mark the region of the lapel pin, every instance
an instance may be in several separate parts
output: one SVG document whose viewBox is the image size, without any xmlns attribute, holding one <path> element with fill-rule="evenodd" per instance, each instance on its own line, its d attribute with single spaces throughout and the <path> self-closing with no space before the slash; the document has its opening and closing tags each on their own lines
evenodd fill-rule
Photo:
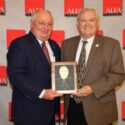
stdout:
<svg viewBox="0 0 125 125">
<path fill-rule="evenodd" d="M 94 45 L 97 47 L 99 47 L 99 44 Z"/>
</svg>

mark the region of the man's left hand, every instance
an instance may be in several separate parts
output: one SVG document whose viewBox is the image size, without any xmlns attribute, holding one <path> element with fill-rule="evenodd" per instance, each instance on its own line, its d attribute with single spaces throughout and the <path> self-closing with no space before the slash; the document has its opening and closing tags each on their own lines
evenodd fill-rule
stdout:
<svg viewBox="0 0 125 125">
<path fill-rule="evenodd" d="M 73 93 L 73 95 L 80 96 L 87 96 L 93 93 L 91 86 L 83 86 L 83 88 L 79 89 L 78 89 L 77 93 Z"/>
</svg>

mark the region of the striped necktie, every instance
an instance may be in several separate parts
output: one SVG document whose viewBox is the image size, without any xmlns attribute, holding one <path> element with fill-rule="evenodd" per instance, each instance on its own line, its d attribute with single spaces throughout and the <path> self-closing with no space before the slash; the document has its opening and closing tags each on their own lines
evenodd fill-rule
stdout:
<svg viewBox="0 0 125 125">
<path fill-rule="evenodd" d="M 49 53 L 47 48 L 46 45 L 45 41 L 43 41 L 42 45 L 42 49 L 44 53 L 47 60 L 48 60 L 49 64 L 51 63 Z"/>
<path fill-rule="evenodd" d="M 78 63 L 78 68 L 77 72 L 78 76 L 78 89 L 82 88 L 83 86 L 83 82 L 85 67 L 86 51 L 85 46 L 87 43 L 87 41 L 83 41 L 83 45 L 81 51 L 81 52 Z M 75 99 L 76 103 L 78 103 L 82 102 L 82 97 L 74 96 L 74 101 Z"/>
</svg>

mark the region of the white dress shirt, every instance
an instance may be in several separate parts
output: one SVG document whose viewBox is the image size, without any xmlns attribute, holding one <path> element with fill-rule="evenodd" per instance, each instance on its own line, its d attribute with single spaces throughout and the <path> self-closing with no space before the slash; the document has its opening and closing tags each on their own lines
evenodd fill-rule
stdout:
<svg viewBox="0 0 125 125">
<path fill-rule="evenodd" d="M 85 46 L 86 53 L 85 66 L 87 63 L 90 52 L 93 42 L 95 36 L 94 36 L 90 38 L 86 40 L 85 40 L 81 37 L 80 41 L 79 42 L 79 43 L 76 54 L 75 60 L 77 63 L 77 65 L 80 57 L 80 56 L 83 44 L 83 41 L 87 41 L 88 42 Z M 73 98 L 73 95 L 71 95 L 71 98 Z"/>
<path fill-rule="evenodd" d="M 50 46 L 48 41 L 44 41 L 47 48 L 49 53 L 50 59 L 51 62 L 55 62 L 55 57 L 53 52 Z M 40 45 L 41 47 L 42 45 L 43 41 L 42 41 L 38 39 L 37 39 Z"/>
<path fill-rule="evenodd" d="M 85 40 L 81 37 L 80 41 L 78 46 L 76 55 L 75 60 L 77 63 L 78 65 L 78 62 L 81 52 L 83 44 L 83 41 L 88 41 L 88 42 L 85 46 L 86 51 L 86 55 L 85 64 L 87 64 L 88 59 L 89 55 L 93 42 L 95 36 L 94 36 L 90 38 L 86 40 Z"/>
</svg>

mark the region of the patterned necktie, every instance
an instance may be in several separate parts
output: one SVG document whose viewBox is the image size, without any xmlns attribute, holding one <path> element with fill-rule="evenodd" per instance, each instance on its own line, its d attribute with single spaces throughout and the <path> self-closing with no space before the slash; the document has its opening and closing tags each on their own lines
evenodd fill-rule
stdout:
<svg viewBox="0 0 125 125">
<path fill-rule="evenodd" d="M 49 54 L 48 50 L 44 41 L 43 41 L 42 45 L 42 49 L 50 65 L 50 63 L 51 63 Z"/>
<path fill-rule="evenodd" d="M 86 54 L 85 46 L 87 43 L 87 41 L 83 41 L 83 45 L 81 51 L 81 52 L 78 63 L 78 72 L 77 70 L 78 78 L 78 89 L 82 88 L 83 86 L 83 81 L 85 68 L 85 64 Z M 82 97 L 74 96 L 74 101 L 75 99 L 76 103 L 81 103 L 82 101 Z"/>
</svg>

